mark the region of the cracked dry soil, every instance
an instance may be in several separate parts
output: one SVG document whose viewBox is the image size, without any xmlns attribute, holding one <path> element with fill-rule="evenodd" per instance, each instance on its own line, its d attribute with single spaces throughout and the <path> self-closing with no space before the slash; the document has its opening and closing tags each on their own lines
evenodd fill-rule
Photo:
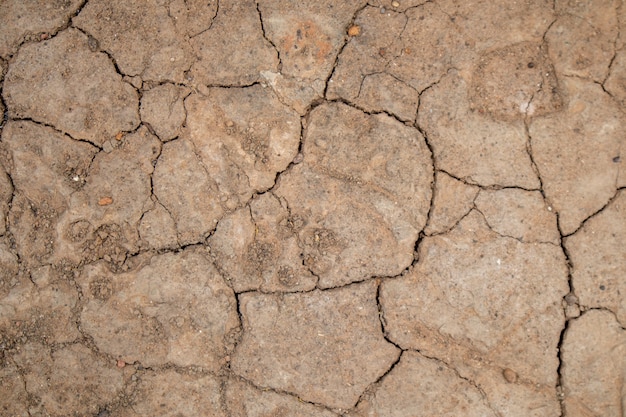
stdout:
<svg viewBox="0 0 626 417">
<path fill-rule="evenodd" d="M 624 417 L 626 405 L 626 6 L 621 0 L 462 0 L 327 0 L 296 2 L 284 0 L 5 0 L 0 3 L 1 134 L 0 145 L 0 415 L 5 416 L 206 416 L 229 417 L 312 416 L 324 417 L 517 416 Z"/>
</svg>

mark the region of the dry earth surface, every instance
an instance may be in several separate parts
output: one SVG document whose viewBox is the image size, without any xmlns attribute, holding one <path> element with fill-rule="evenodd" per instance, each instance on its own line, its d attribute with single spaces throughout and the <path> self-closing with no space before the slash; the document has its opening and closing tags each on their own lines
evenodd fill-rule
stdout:
<svg viewBox="0 0 626 417">
<path fill-rule="evenodd" d="M 624 417 L 626 404 L 626 5 L 619 0 L 349 0 L 343 1 L 225 0 L 1 0 L 0 5 L 1 132 L 0 147 L 0 415 L 5 416 L 424 417 L 428 416 L 551 417 Z"/>
</svg>

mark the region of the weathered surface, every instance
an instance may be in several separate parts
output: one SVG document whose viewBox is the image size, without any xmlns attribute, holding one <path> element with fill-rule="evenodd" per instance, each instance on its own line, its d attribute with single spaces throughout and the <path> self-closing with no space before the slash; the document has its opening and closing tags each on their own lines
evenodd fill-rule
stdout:
<svg viewBox="0 0 626 417">
<path fill-rule="evenodd" d="M 227 384 L 225 394 L 227 407 L 231 417 L 257 417 L 290 415 L 297 416 L 324 417 L 337 417 L 338 415 L 323 408 L 306 403 L 294 396 L 288 395 L 267 390 L 260 390 L 236 378 L 230 378 Z"/>
<path fill-rule="evenodd" d="M 107 55 L 90 50 L 88 37 L 76 29 L 68 29 L 52 39 L 40 43 L 24 45 L 8 70 L 4 83 L 3 96 L 9 109 L 9 116 L 16 118 L 30 118 L 36 121 L 52 125 L 76 139 L 83 139 L 99 145 L 112 138 L 119 132 L 133 130 L 139 123 L 137 94 L 132 86 L 123 82 Z"/>
<path fill-rule="evenodd" d="M 173 139 L 179 136 L 183 125 L 186 119 L 186 111 L 184 107 L 183 100 L 189 93 L 189 89 L 177 86 L 168 82 L 143 92 L 140 110 L 141 118 L 144 123 L 150 125 L 158 137 L 165 142 Z"/>
<path fill-rule="evenodd" d="M 418 123 L 427 133 L 434 155 L 437 167 L 468 182 L 485 186 L 495 185 L 504 186 L 517 186 L 529 189 L 537 189 L 540 185 L 531 163 L 526 147 L 528 142 L 522 120 L 508 122 L 496 120 L 476 112 L 471 111 L 469 97 L 470 87 L 460 72 L 451 71 L 439 83 L 422 94 L 420 108 L 418 115 Z"/>
<path fill-rule="evenodd" d="M 16 247 L 21 259 L 26 265 L 42 265 L 52 260 L 58 245 L 57 225 L 62 214 L 68 209 L 72 194 L 83 185 L 89 170 L 90 163 L 96 152 L 96 148 L 86 143 L 75 141 L 53 129 L 26 121 L 24 122 L 10 122 L 3 128 L 1 145 L 5 158 L 3 162 L 11 174 L 15 192 L 8 219 L 8 228 L 15 238 Z"/>
<path fill-rule="evenodd" d="M 248 0 L 221 0 L 215 17 L 208 28 L 192 38 L 190 43 L 198 59 L 192 66 L 189 73 L 190 81 L 195 85 L 222 86 L 235 85 L 240 86 L 249 85 L 260 80 L 260 71 L 271 71 L 276 72 L 279 63 L 277 51 L 269 41 L 265 39 L 261 20 L 255 2 Z"/>
<path fill-rule="evenodd" d="M 138 382 L 133 394 L 133 398 L 130 406 L 119 409 L 110 414 L 113 417 L 128 417 L 151 416 L 157 415 L 165 417 L 184 417 L 205 416 L 224 417 L 228 415 L 222 410 L 220 394 L 220 380 L 210 375 L 188 375 L 179 373 L 173 370 L 166 370 L 161 372 L 148 371 L 138 374 Z"/>
<path fill-rule="evenodd" d="M 403 353 L 399 363 L 384 378 L 377 388 L 360 403 L 354 416 L 386 416 L 393 417 L 416 416 L 450 416 L 457 415 L 483 417 L 493 417 L 497 416 L 477 387 L 461 377 L 444 363 L 437 360 L 427 358 L 416 352 L 408 351 Z"/>
<path fill-rule="evenodd" d="M 581 305 L 588 307 L 596 307 L 606 308 L 614 312 L 622 325 L 626 326 L 626 283 L 623 276 L 623 272 L 626 267 L 626 254 L 624 250 L 626 243 L 626 192 L 620 191 L 615 199 L 600 213 L 587 221 L 577 233 L 565 239 L 565 246 L 568 251 L 572 265 L 572 273 L 573 285 Z"/>
<path fill-rule="evenodd" d="M 240 294 L 240 309 L 243 319 L 244 334 L 231 363 L 233 371 L 258 385 L 292 393 L 305 400 L 336 408 L 349 408 L 355 405 L 362 391 L 384 373 L 398 357 L 398 350 L 384 339 L 381 331 L 376 300 L 376 284 L 372 281 L 362 284 L 356 284 L 325 292 L 317 291 L 300 294 L 287 294 L 283 296 L 255 293 Z"/>
<path fill-rule="evenodd" d="M 105 0 L 89 1 L 73 21 L 74 24 L 94 37 L 92 50 L 101 48 L 111 54 L 123 74 L 131 76 L 140 76 L 144 80 L 163 82 L 168 81 L 180 83 L 184 81 L 184 74 L 195 60 L 190 45 L 182 35 L 177 31 L 175 18 L 170 15 L 167 5 L 155 0 L 133 0 L 121 2 L 112 2 Z"/>
<path fill-rule="evenodd" d="M 303 243 L 305 264 L 320 278 L 318 286 L 325 288 L 361 280 L 374 275 L 396 275 L 409 265 L 413 257 L 413 248 L 418 235 L 425 225 L 431 195 L 432 169 L 429 152 L 421 135 L 416 131 L 385 115 L 370 116 L 343 104 L 331 104 L 318 107 L 312 112 L 304 139 L 304 162 L 294 167 L 282 176 L 275 193 L 286 200 L 292 215 L 304 219 L 304 224 L 297 234 Z"/>
<path fill-rule="evenodd" d="M 475 201 L 476 208 L 483 214 L 487 223 L 492 230 L 504 236 L 512 237 L 526 243 L 544 243 L 548 242 L 558 245 L 560 244 L 560 235 L 558 230 L 556 217 L 549 206 L 545 203 L 540 192 L 536 191 L 528 191 L 517 189 L 503 189 L 501 190 L 481 190 Z"/>
<path fill-rule="evenodd" d="M 382 282 L 381 299 L 388 338 L 403 348 L 417 349 L 425 355 L 443 360 L 458 371 L 460 375 L 481 385 L 495 410 L 504 415 L 554 415 L 558 407 L 555 390 L 558 361 L 556 349 L 564 319 L 560 305 L 561 299 L 567 292 L 567 274 L 564 256 L 560 247 L 550 244 L 522 243 L 515 239 L 498 235 L 488 228 L 482 216 L 475 211 L 466 216 L 449 234 L 425 238 L 420 247 L 419 262 L 410 273 L 403 277 Z M 512 387 L 504 387 L 490 375 L 511 368 L 519 377 L 519 383 L 532 391 L 537 384 L 536 402 L 551 412 L 538 414 L 529 403 L 516 397 L 524 390 L 520 389 L 513 395 L 501 396 Z"/>
<path fill-rule="evenodd" d="M 304 291 L 314 289 L 318 279 L 303 264 L 303 256 L 297 233 L 304 225 L 303 219 L 290 216 L 289 211 L 273 194 L 264 194 L 251 202 L 249 208 L 245 207 L 222 219 L 216 231 L 208 241 L 217 266 L 236 292 L 255 290 L 268 291 Z"/>
<path fill-rule="evenodd" d="M 470 212 L 474 205 L 474 201 L 479 192 L 479 188 L 475 186 L 467 184 L 452 177 L 444 172 L 438 171 L 435 176 L 435 182 L 432 205 L 428 223 L 425 229 L 426 234 L 431 235 L 445 232 L 451 229 L 466 215 Z"/>
<path fill-rule="evenodd" d="M 611 312 L 594 310 L 586 313 L 571 323 L 565 335 L 562 350 L 563 367 L 561 371 L 564 397 L 564 408 L 567 416 L 578 417 L 595 416 L 618 417 L 623 415 L 624 407 L 624 382 L 626 378 L 626 332 L 615 319 Z"/>
<path fill-rule="evenodd" d="M 87 301 L 81 315 L 82 327 L 93 339 L 100 350 L 129 363 L 138 362 L 146 366 L 156 366 L 170 363 L 180 366 L 197 366 L 216 372 L 224 363 L 224 358 L 233 347 L 231 338 L 239 326 L 234 295 L 214 268 L 201 251 L 187 250 L 178 254 L 168 253 L 154 256 L 135 271 L 124 274 L 113 274 L 101 263 L 88 267 L 78 280 Z"/>
<path fill-rule="evenodd" d="M 614 101 L 604 93 L 600 85 L 575 78 L 565 78 L 562 85 L 568 96 L 567 106 L 562 113 L 534 119 L 529 126 L 533 156 L 542 179 L 546 197 L 559 215 L 559 226 L 564 235 L 571 234 L 579 228 L 582 221 L 602 208 L 615 193 L 619 171 L 623 170 L 625 158 L 619 156 L 625 150 L 626 134 L 622 128 L 626 123 L 626 118 Z"/>
<path fill-rule="evenodd" d="M 103 360 L 82 345 L 71 345 L 52 351 L 37 343 L 28 343 L 15 357 L 16 364 L 23 372 L 26 390 L 33 398 L 32 404 L 29 409 L 29 414 L 48 415 L 55 417 L 67 416 L 67 410 L 83 415 L 93 415 L 98 413 L 101 407 L 112 401 L 121 393 L 123 382 L 123 376 L 121 371 L 115 368 L 115 364 Z"/>
<path fill-rule="evenodd" d="M 9 178 L 6 173 L 1 163 L 0 166 L 0 236 L 4 235 L 6 231 L 6 217 L 9 211 L 9 204 L 12 198 L 13 194 L 13 187 Z"/>
<path fill-rule="evenodd" d="M 0 12 L 0 22 L 2 22 L 2 31 L 0 31 L 0 57 L 7 57 L 13 54 L 21 43 L 26 40 L 40 41 L 47 38 L 51 32 L 55 32 L 68 21 L 70 17 L 78 8 L 81 2 L 80 0 L 56 0 L 47 2 L 29 1 L 9 0 L 3 2 Z"/>
</svg>

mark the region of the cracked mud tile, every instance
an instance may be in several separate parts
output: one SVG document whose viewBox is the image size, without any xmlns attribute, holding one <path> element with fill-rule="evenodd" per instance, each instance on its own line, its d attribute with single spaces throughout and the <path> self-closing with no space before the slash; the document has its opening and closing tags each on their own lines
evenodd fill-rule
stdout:
<svg viewBox="0 0 626 417">
<path fill-rule="evenodd" d="M 224 363 L 224 359 L 232 347 L 232 335 L 239 327 L 235 296 L 202 251 L 186 250 L 177 254 L 167 253 L 138 260 L 142 265 L 132 272 L 121 274 L 113 274 L 101 263 L 86 267 L 84 272 L 78 280 L 86 300 L 81 316 L 82 327 L 93 339 L 99 350 L 129 363 L 139 362 L 145 366 L 156 366 L 170 363 L 180 366 L 198 366 L 210 371 L 217 371 Z"/>
<path fill-rule="evenodd" d="M 503 189 L 501 190 L 481 190 L 475 201 L 476 207 L 484 216 L 490 228 L 500 235 L 512 237 L 526 243 L 544 243 L 549 242 L 560 246 L 560 235 L 558 230 L 556 216 L 553 211 L 550 211 L 539 191 L 528 191 L 517 189 Z"/>
<path fill-rule="evenodd" d="M 303 264 L 302 254 L 297 233 L 304 225 L 304 220 L 296 216 L 292 217 L 279 200 L 270 193 L 266 193 L 255 199 L 247 206 L 223 218 L 208 242 L 217 266 L 236 292 L 259 290 L 268 292 L 279 291 L 289 292 L 311 290 L 316 286 L 317 279 Z"/>
<path fill-rule="evenodd" d="M 431 235 L 442 233 L 447 231 L 454 227 L 462 218 L 470 212 L 474 205 L 474 201 L 480 189 L 477 186 L 469 185 L 450 176 L 444 172 L 438 171 L 435 175 L 435 182 L 432 207 L 428 223 L 424 230 L 426 234 Z"/>
<path fill-rule="evenodd" d="M 483 389 L 492 407 L 502 416 L 557 416 L 559 411 L 555 390 L 558 364 L 557 347 L 565 319 L 561 306 L 562 297 L 569 291 L 565 256 L 560 247 L 552 244 L 522 243 L 515 239 L 501 236 L 490 230 L 479 213 L 473 210 L 448 234 L 424 238 L 420 247 L 419 262 L 406 276 L 381 283 L 380 299 L 387 337 L 403 348 L 417 349 L 424 355 L 445 361 L 463 377 L 473 381 Z M 505 368 L 517 376 L 508 382 L 503 376 Z"/>
<path fill-rule="evenodd" d="M 3 28 L 0 32 L 0 56 L 7 57 L 13 54 L 24 40 L 30 40 L 39 41 L 45 39 L 47 35 L 61 28 L 76 11 L 82 2 L 81 0 L 58 0 L 42 2 L 34 1 L 9 0 L 3 2 L 0 12 L 0 18 Z"/>
<path fill-rule="evenodd" d="M 195 86 L 204 85 L 239 86 L 249 85 L 261 80 L 260 72 L 265 71 L 277 72 L 279 63 L 277 53 L 272 44 L 264 38 L 263 29 L 255 1 L 250 0 L 220 0 L 218 13 L 209 29 L 192 38 L 190 42 L 196 54 L 198 60 L 192 65 L 189 75 L 191 83 Z"/>
<path fill-rule="evenodd" d="M 159 372 L 149 371 L 136 374 L 138 381 L 130 402 L 130 406 L 117 409 L 108 415 L 115 417 L 157 416 L 168 417 L 193 417 L 200 416 L 224 417 L 228 415 L 222 410 L 220 394 L 221 389 L 220 382 L 216 377 L 209 375 L 201 375 L 183 374 L 170 369 Z"/>
<path fill-rule="evenodd" d="M 0 331 L 3 348 L 9 350 L 15 349 L 19 350 L 21 345 L 28 341 L 37 340 L 44 344 L 68 343 L 80 337 L 74 314 L 78 301 L 78 296 L 75 286 L 70 281 L 74 274 L 68 276 L 56 267 L 46 266 L 32 270 L 31 275 L 32 281 L 22 279 L 17 285 L 13 285 L 9 292 L 4 296 L 0 298 Z M 10 265 L 7 271 L 17 273 L 16 265 Z"/>
<path fill-rule="evenodd" d="M 138 229 L 139 235 L 141 240 L 139 245 L 143 248 L 153 248 L 158 250 L 169 249 L 174 249 L 180 245 L 178 240 L 177 227 L 173 217 L 162 204 L 156 201 L 153 207 L 148 210 L 142 217 Z"/>
<path fill-rule="evenodd" d="M 146 206 L 150 204 L 151 189 L 150 176 L 154 169 L 153 164 L 160 152 L 161 142 L 144 127 L 128 135 L 108 146 L 94 158 L 88 176 L 76 182 L 85 181 L 84 187 L 72 194 L 70 206 L 58 224 L 64 233 L 58 240 L 59 245 L 58 252 L 78 262 L 104 259 L 115 269 L 120 268 L 129 253 L 138 251 L 138 225 Z"/>
<path fill-rule="evenodd" d="M 448 17 L 433 3 L 428 3 L 410 10 L 403 14 L 392 12 L 381 14 L 378 8 L 369 7 L 359 14 L 355 22 L 361 29 L 361 34 L 351 39 L 339 58 L 337 67 L 328 87 L 328 98 L 342 98 L 370 110 L 383 110 L 394 114 L 402 120 L 413 121 L 417 107 L 417 97 L 419 93 L 440 79 L 449 68 L 465 58 L 467 52 L 456 29 Z M 360 72 L 353 69 L 360 68 Z"/>
<path fill-rule="evenodd" d="M 480 51 L 503 47 L 515 43 L 527 41 L 534 42 L 541 42 L 544 34 L 554 19 L 553 6 L 552 1 L 521 0 L 513 2 L 506 0 L 480 0 L 473 2 L 454 0 L 439 0 L 436 4 L 445 12 L 466 41 L 475 48 Z"/>
<path fill-rule="evenodd" d="M 163 235 L 168 243 L 176 241 L 183 245 L 198 242 L 205 239 L 214 228 L 224 212 L 218 197 L 218 189 L 214 181 L 209 176 L 194 151 L 193 145 L 189 140 L 180 139 L 165 144 L 156 166 L 153 177 L 154 193 L 160 202 L 173 219 L 176 232 L 176 239 L 169 235 L 170 223 L 153 223 L 152 233 Z"/>
<path fill-rule="evenodd" d="M 13 187 L 10 180 L 5 171 L 4 165 L 0 162 L 0 236 L 5 235 L 7 228 L 6 220 L 9 210 L 9 203 L 11 202 L 13 195 Z M 2 151 L 2 147 L 0 147 L 0 152 Z M 0 161 L 3 159 L 0 157 Z"/>
<path fill-rule="evenodd" d="M 57 227 L 62 215 L 70 206 L 72 194 L 81 187 L 88 172 L 89 166 L 97 150 L 94 146 L 74 140 L 50 128 L 30 122 L 9 122 L 3 127 L 1 147 L 6 156 L 3 162 L 10 174 L 16 189 L 8 218 L 8 227 L 15 239 L 17 250 L 23 262 L 28 266 L 42 265 L 53 260 L 59 243 Z"/>
<path fill-rule="evenodd" d="M 150 125 L 158 137 L 164 142 L 171 140 L 179 136 L 186 118 L 186 113 L 183 101 L 186 96 L 190 93 L 190 89 L 167 83 L 143 92 L 141 102 L 140 112 L 142 121 Z"/>
<path fill-rule="evenodd" d="M 281 67 L 279 72 L 267 72 L 261 73 L 282 98 L 301 114 L 305 113 L 311 102 L 323 96 L 326 80 L 332 71 L 336 56 L 344 45 L 347 27 L 356 11 L 365 4 L 363 0 L 354 0 L 339 2 L 327 0 L 312 2 L 292 2 L 287 0 L 273 1 L 261 0 L 259 5 L 266 37 L 276 46 L 280 59 Z"/>
<path fill-rule="evenodd" d="M 454 416 L 461 415 L 469 417 L 494 417 L 498 415 L 491 409 L 479 390 L 442 362 L 427 358 L 416 352 L 408 351 L 402 353 L 400 361 L 375 389 L 372 394 L 366 394 L 364 400 L 360 402 L 355 413 L 350 414 L 351 417 L 372 417 L 377 416 L 394 417 L 417 416 Z"/>
<path fill-rule="evenodd" d="M 131 0 L 120 2 L 112 2 L 104 0 L 90 0 L 73 21 L 76 26 L 84 30 L 95 38 L 101 48 L 111 54 L 123 75 L 139 76 L 145 81 L 171 81 L 180 83 L 185 80 L 184 74 L 195 60 L 192 49 L 184 35 L 178 32 L 175 24 L 176 20 L 169 16 L 167 6 L 156 0 Z"/>
<path fill-rule="evenodd" d="M 304 402 L 297 397 L 276 392 L 269 390 L 263 390 L 255 388 L 249 384 L 234 378 L 230 378 L 227 383 L 225 392 L 226 402 L 230 417 L 255 417 L 278 416 L 298 416 L 321 417 L 338 417 L 338 415 L 321 407 Z"/>
<path fill-rule="evenodd" d="M 564 410 L 567 416 L 576 417 L 596 416 L 619 417 L 624 416 L 624 403 L 626 396 L 624 389 L 626 377 L 626 332 L 609 311 L 591 310 L 571 322 L 564 337 L 562 349 L 562 369 L 561 369 L 564 399 Z"/>
<path fill-rule="evenodd" d="M 507 122 L 493 119 L 487 116 L 471 111 L 469 97 L 470 88 L 467 81 L 457 71 L 451 71 L 439 83 L 423 93 L 418 114 L 418 123 L 427 133 L 438 169 L 444 170 L 452 175 L 465 181 L 485 186 L 517 186 L 529 189 L 538 189 L 540 185 L 539 181 L 532 167 L 531 161 L 526 149 L 527 139 L 522 119 L 524 114 L 520 113 L 520 120 Z"/>
<path fill-rule="evenodd" d="M 571 15 L 560 16 L 550 29 L 545 36 L 548 43 L 548 50 L 557 72 L 567 76 L 575 76 L 601 82 L 608 76 L 610 64 L 614 55 L 614 44 L 615 30 L 611 31 L 596 27 L 591 23 L 579 17 Z"/>
<path fill-rule="evenodd" d="M 421 134 L 415 129 L 409 127 L 386 115 L 368 115 L 344 104 L 334 103 L 319 106 L 311 113 L 304 141 L 304 161 L 281 176 L 275 194 L 286 200 L 292 214 L 304 220 L 305 225 L 297 233 L 304 246 L 304 261 L 312 272 L 320 277 L 319 288 L 327 288 L 362 280 L 375 275 L 393 276 L 398 274 L 412 262 L 415 241 L 425 224 L 430 204 L 433 173 L 430 153 Z"/>
<path fill-rule="evenodd" d="M 88 38 L 78 30 L 68 29 L 52 39 L 40 43 L 23 46 L 10 66 L 4 82 L 3 95 L 11 118 L 30 118 L 36 121 L 52 125 L 76 139 L 81 139 L 100 145 L 121 131 L 130 131 L 137 127 L 139 122 L 137 93 L 132 86 L 122 81 L 113 64 L 105 54 L 91 51 L 88 45 Z"/>
<path fill-rule="evenodd" d="M 78 344 L 65 347 L 52 351 L 37 343 L 28 343 L 14 358 L 15 362 L 23 373 L 30 402 L 29 409 L 29 415 L 42 415 L 54 417 L 67 416 L 69 409 L 73 413 L 80 415 L 96 415 L 104 405 L 113 400 L 121 393 L 123 386 L 123 372 L 112 363 L 107 362 L 97 356 L 84 346 Z"/>
<path fill-rule="evenodd" d="M 28 407 L 28 394 L 25 389 L 25 382 L 17 367 L 11 363 L 6 363 L 2 360 L 0 360 L 0 411 L 1 415 L 23 417 L 29 416 Z"/>
<path fill-rule="evenodd" d="M 614 60 L 612 63 L 610 73 L 604 84 L 605 89 L 621 104 L 622 108 L 626 108 L 626 48 L 623 48 L 617 52 Z M 622 186 L 626 186 L 626 175 L 622 181 Z"/>
<path fill-rule="evenodd" d="M 233 356 L 231 368 L 235 373 L 251 381 L 256 385 L 293 393 L 303 400 L 334 408 L 350 408 L 354 406 L 364 389 L 382 375 L 396 360 L 399 354 L 398 349 L 384 339 L 381 331 L 376 300 L 376 282 L 370 281 L 333 290 L 281 295 L 246 293 L 240 295 L 240 305 L 244 328 L 243 338 Z"/>
<path fill-rule="evenodd" d="M 564 242 L 572 263 L 572 283 L 581 305 L 587 307 L 606 308 L 614 312 L 622 325 L 626 327 L 626 283 L 623 272 L 626 268 L 626 254 L 623 250 L 626 246 L 626 191 L 620 191 L 617 196 L 603 211 L 586 221 L 580 230 L 573 235 L 566 238 Z"/>
<path fill-rule="evenodd" d="M 626 123 L 626 118 L 620 108 L 597 84 L 575 78 L 565 78 L 560 82 L 568 97 L 568 103 L 563 112 L 532 120 L 529 126 L 533 156 L 542 179 L 546 197 L 559 215 L 559 226 L 564 235 L 571 234 L 579 228 L 582 221 L 602 208 L 616 192 L 619 172 L 624 170 L 626 158 L 619 156 L 626 153 L 625 138 L 623 127 Z"/>
<path fill-rule="evenodd" d="M 203 0 L 171 0 L 168 5 L 169 14 L 173 19 L 180 33 L 185 34 L 191 38 L 211 28 L 213 21 L 219 10 L 220 0 L 209 1 Z"/>
</svg>

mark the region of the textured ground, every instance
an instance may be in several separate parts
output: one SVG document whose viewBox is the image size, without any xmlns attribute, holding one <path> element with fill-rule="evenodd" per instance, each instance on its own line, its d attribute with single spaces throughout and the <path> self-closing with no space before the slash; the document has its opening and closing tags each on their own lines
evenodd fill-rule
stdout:
<svg viewBox="0 0 626 417">
<path fill-rule="evenodd" d="M 0 147 L 0 415 L 9 416 L 414 417 L 418 416 L 623 417 L 626 409 L 626 6 L 618 0 L 474 0 L 328 0 L 297 2 L 285 0 L 1 0 L 0 5 L 1 132 Z"/>
</svg>

